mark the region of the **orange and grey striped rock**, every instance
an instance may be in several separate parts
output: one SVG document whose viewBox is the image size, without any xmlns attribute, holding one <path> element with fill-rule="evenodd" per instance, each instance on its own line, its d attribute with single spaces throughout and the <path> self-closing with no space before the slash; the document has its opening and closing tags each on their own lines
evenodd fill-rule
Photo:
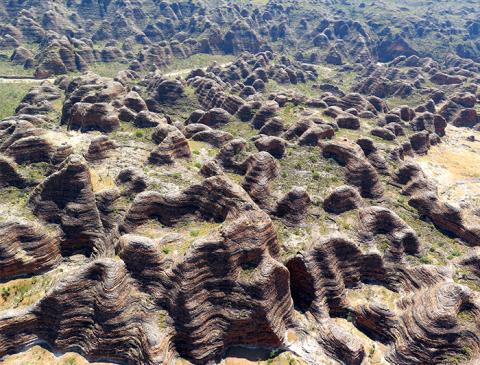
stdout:
<svg viewBox="0 0 480 365">
<path fill-rule="evenodd" d="M 25 221 L 7 221 L 0 223 L 0 280 L 3 281 L 18 277 L 46 272 L 57 266 L 62 260 L 59 242 L 59 237 L 49 233 L 39 224 L 35 224 Z"/>
</svg>

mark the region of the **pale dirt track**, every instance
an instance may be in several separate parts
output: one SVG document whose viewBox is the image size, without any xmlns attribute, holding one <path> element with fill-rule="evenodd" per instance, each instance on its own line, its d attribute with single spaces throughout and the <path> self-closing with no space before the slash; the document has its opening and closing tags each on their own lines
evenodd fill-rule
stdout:
<svg viewBox="0 0 480 365">
<path fill-rule="evenodd" d="M 10 76 L 0 76 L 0 83 L 40 83 L 46 81 L 54 82 L 55 78 L 39 79 L 32 77 Z M 157 70 L 157 73 L 166 77 L 172 77 L 185 76 L 194 69 L 192 67 L 187 69 L 183 69 L 170 72 L 164 74 L 159 70 Z M 227 62 L 229 63 L 225 63 L 218 65 L 222 67 L 229 66 L 231 62 Z M 206 70 L 206 67 L 201 69 Z"/>
</svg>

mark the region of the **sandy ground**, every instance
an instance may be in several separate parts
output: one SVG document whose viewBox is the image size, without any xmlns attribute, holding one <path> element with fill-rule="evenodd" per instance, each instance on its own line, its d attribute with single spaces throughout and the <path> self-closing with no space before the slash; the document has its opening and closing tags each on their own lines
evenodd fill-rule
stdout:
<svg viewBox="0 0 480 365">
<path fill-rule="evenodd" d="M 24 84 L 27 83 L 36 84 L 41 83 L 45 81 L 48 81 L 52 83 L 56 80 L 54 78 L 48 79 L 43 79 L 27 78 L 29 79 L 21 78 L 16 79 L 14 78 L 0 78 L 0 83 L 20 83 Z"/>
<path fill-rule="evenodd" d="M 163 74 L 161 70 L 157 70 L 156 73 L 159 75 L 170 78 L 183 77 L 187 75 L 194 69 L 191 68 L 187 68 L 189 69 L 183 69 Z M 232 62 L 226 62 L 228 63 L 223 63 L 219 64 L 220 67 L 224 67 L 228 66 L 232 64 Z M 204 67 L 203 70 L 207 70 L 207 67 Z"/>
<path fill-rule="evenodd" d="M 68 353 L 57 356 L 49 351 L 39 346 L 35 346 L 24 352 L 7 357 L 6 359 L 0 362 L 0 365 L 113 365 L 109 363 L 91 363 L 87 361 L 81 356 L 75 353 Z"/>
<path fill-rule="evenodd" d="M 31 84 L 41 83 L 45 81 L 48 81 L 52 83 L 55 81 L 55 78 L 42 79 L 28 78 L 12 78 L 0 77 L 0 83 L 33 83 Z M 163 74 L 161 70 L 157 70 L 157 73 L 166 77 L 172 78 L 181 77 L 188 75 L 193 69 L 189 68 L 187 69 L 183 69 Z M 233 62 L 226 62 L 228 63 L 223 63 L 218 66 L 223 67 L 230 65 Z M 202 69 L 206 70 L 206 67 Z"/>
<path fill-rule="evenodd" d="M 457 128 L 449 125 L 447 128 L 447 136 L 443 138 L 443 143 L 433 147 L 429 151 L 428 155 L 416 158 L 427 175 L 437 183 L 441 197 L 450 203 L 459 205 L 466 210 L 470 217 L 475 220 L 478 225 L 480 222 L 480 216 L 474 214 L 474 211 L 480 207 L 480 133 L 467 128 Z M 475 136 L 475 141 L 468 141 L 467 136 Z"/>
</svg>

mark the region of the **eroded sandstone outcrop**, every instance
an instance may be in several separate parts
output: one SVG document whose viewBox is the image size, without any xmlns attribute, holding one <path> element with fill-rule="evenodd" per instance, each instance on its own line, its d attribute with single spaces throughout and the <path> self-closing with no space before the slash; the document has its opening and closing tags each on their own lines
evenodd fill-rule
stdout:
<svg viewBox="0 0 480 365">
<path fill-rule="evenodd" d="M 330 213 L 340 214 L 353 209 L 359 208 L 362 204 L 362 198 L 356 188 L 349 186 L 342 186 L 334 189 L 324 200 L 323 205 L 324 210 Z"/>
<path fill-rule="evenodd" d="M 154 132 L 153 139 L 158 144 L 155 150 L 150 153 L 149 160 L 151 163 L 160 165 L 163 164 L 172 164 L 176 159 L 185 158 L 191 158 L 191 152 L 187 139 L 185 137 L 176 127 L 168 125 L 161 125 Z"/>
<path fill-rule="evenodd" d="M 308 208 L 311 203 L 311 199 L 306 190 L 300 187 L 295 187 L 285 195 L 277 204 L 274 214 L 279 217 L 284 219 L 286 223 L 293 226 L 301 224 L 305 220 L 308 210 Z"/>
<path fill-rule="evenodd" d="M 74 351 L 88 360 L 137 365 L 230 363 L 239 351 L 264 355 L 265 362 L 323 364 L 476 364 L 480 357 L 478 288 L 480 280 L 478 215 L 474 192 L 468 189 L 476 166 L 465 158 L 447 179 L 463 176 L 454 189 L 446 189 L 430 180 L 415 161 L 432 167 L 434 157 L 448 164 L 457 158 L 453 149 L 438 157 L 437 152 L 453 143 L 476 155 L 480 74 L 480 25 L 475 7 L 451 6 L 446 2 L 414 7 L 393 2 L 346 4 L 331 0 L 247 2 L 130 0 L 126 1 L 8 1 L 0 2 L 0 41 L 6 78 L 63 76 L 33 84 L 23 97 L 16 93 L 32 80 L 4 80 L 8 97 L 1 112 L 16 114 L 0 123 L 0 361 L 15 361 L 18 354 L 38 343 L 59 355 Z M 440 181 L 449 168 L 434 170 Z"/>
<path fill-rule="evenodd" d="M 121 362 L 151 364 L 162 361 L 161 346 L 161 331 L 155 321 L 155 312 L 141 304 L 148 298 L 137 290 L 123 263 L 112 259 L 103 259 L 95 261 L 67 277 L 35 305 L 25 310 L 2 313 L 0 324 L 0 353 L 4 355 L 17 351 L 24 346 L 40 342 L 46 343 L 57 351 L 66 351 L 74 349 L 89 358 L 101 360 L 107 358 Z M 76 331 L 68 330 L 76 327 Z"/>
<path fill-rule="evenodd" d="M 471 291 L 466 287 L 451 283 L 442 283 L 421 291 L 409 302 L 399 319 L 398 333 L 391 351 L 386 358 L 395 363 L 407 363 L 420 364 L 427 361 L 441 362 L 445 357 L 458 355 L 468 356 L 478 348 L 480 340 L 473 324 L 464 322 L 460 318 L 461 313 L 469 313 L 474 321 L 478 316 L 478 302 L 474 299 Z"/>
<path fill-rule="evenodd" d="M 358 188 L 362 197 L 371 198 L 380 198 L 383 194 L 383 188 L 379 179 L 378 173 L 366 158 L 362 150 L 357 146 L 347 141 L 326 142 L 322 147 L 322 153 L 325 158 L 333 158 L 341 165 L 345 167 L 346 171 L 346 181 L 350 184 Z"/>
<path fill-rule="evenodd" d="M 245 160 L 242 167 L 244 168 L 245 174 L 241 185 L 249 194 L 256 203 L 263 208 L 268 208 L 270 205 L 270 198 L 271 194 L 269 184 L 279 173 L 279 169 L 277 164 L 273 157 L 267 152 L 260 152 L 256 154 L 253 154 Z"/>
<path fill-rule="evenodd" d="M 419 248 L 420 244 L 416 232 L 410 227 L 397 215 L 388 209 L 382 207 L 374 206 L 372 207 L 364 208 L 359 211 L 359 232 L 362 238 L 366 240 L 371 240 L 376 235 L 381 234 L 386 235 L 390 243 L 389 252 L 393 258 L 397 259 L 402 257 L 404 253 L 414 255 L 419 253 Z"/>
<path fill-rule="evenodd" d="M 470 227 L 465 221 L 461 210 L 457 207 L 442 201 L 439 197 L 434 184 L 427 179 L 419 166 L 411 163 L 406 163 L 401 167 L 397 173 L 397 179 L 400 183 L 405 185 L 403 193 L 410 196 L 409 205 L 416 209 L 420 214 L 429 218 L 438 229 L 461 239 L 468 244 L 476 246 L 480 243 L 480 229 L 477 227 Z"/>
<path fill-rule="evenodd" d="M 125 242 L 120 254 L 135 279 L 160 303 L 164 303 L 169 314 L 177 325 L 172 340 L 183 356 L 202 364 L 222 354 L 230 344 L 237 344 L 261 346 L 277 346 L 282 343 L 285 329 L 290 321 L 292 301 L 289 296 L 288 273 L 285 267 L 275 260 L 278 249 L 271 221 L 265 213 L 260 210 L 243 190 L 220 175 L 206 179 L 201 185 L 193 186 L 175 197 L 162 196 L 152 192 L 141 193 L 136 199 L 126 217 L 124 228 L 129 231 L 149 218 L 154 218 L 169 226 L 186 215 L 197 212 L 205 219 L 213 219 L 225 222 L 220 230 L 212 236 L 195 243 L 183 260 L 164 273 L 151 269 L 162 264 L 162 256 L 155 253 L 154 245 L 143 245 L 141 250 L 134 249 L 135 240 Z M 205 322 L 202 312 L 197 308 L 211 308 L 213 316 Z M 137 254 L 143 251 L 148 259 L 145 265 L 138 265 Z M 212 283 L 231 288 L 228 293 L 217 291 Z M 208 347 L 198 344 L 211 343 Z M 257 288 L 266 288 L 258 293 Z"/>
<path fill-rule="evenodd" d="M 107 250 L 102 224 L 95 200 L 89 168 L 84 159 L 77 155 L 73 155 L 61 164 L 56 172 L 47 177 L 43 182 L 34 189 L 30 196 L 29 203 L 33 210 L 34 214 L 48 222 L 58 224 L 65 235 L 61 243 L 62 252 L 69 254 L 80 251 L 89 255 L 102 253 Z"/>
<path fill-rule="evenodd" d="M 26 186 L 27 182 L 25 178 L 19 173 L 15 162 L 5 157 L 0 155 L 0 188 L 11 186 L 16 186 L 14 187 L 22 188 Z"/>
<path fill-rule="evenodd" d="M 48 233 L 39 224 L 33 225 L 25 221 L 7 221 L 0 224 L 0 280 L 6 280 L 27 275 L 31 275 L 45 272 L 57 266 L 62 260 L 59 244 L 59 239 L 53 234 Z"/>
</svg>

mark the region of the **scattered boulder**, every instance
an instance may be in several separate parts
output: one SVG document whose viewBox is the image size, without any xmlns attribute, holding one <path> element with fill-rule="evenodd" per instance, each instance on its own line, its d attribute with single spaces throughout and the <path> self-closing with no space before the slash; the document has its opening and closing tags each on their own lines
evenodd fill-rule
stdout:
<svg viewBox="0 0 480 365">
<path fill-rule="evenodd" d="M 414 134 L 409 138 L 411 146 L 416 153 L 420 155 L 424 155 L 427 154 L 430 147 L 430 139 L 428 131 L 422 131 Z"/>
<path fill-rule="evenodd" d="M 458 115 L 452 122 L 452 124 L 458 127 L 465 127 L 472 128 L 476 126 L 479 122 L 480 118 L 478 116 L 476 109 L 472 109 L 468 108 L 460 111 Z"/>
</svg>

